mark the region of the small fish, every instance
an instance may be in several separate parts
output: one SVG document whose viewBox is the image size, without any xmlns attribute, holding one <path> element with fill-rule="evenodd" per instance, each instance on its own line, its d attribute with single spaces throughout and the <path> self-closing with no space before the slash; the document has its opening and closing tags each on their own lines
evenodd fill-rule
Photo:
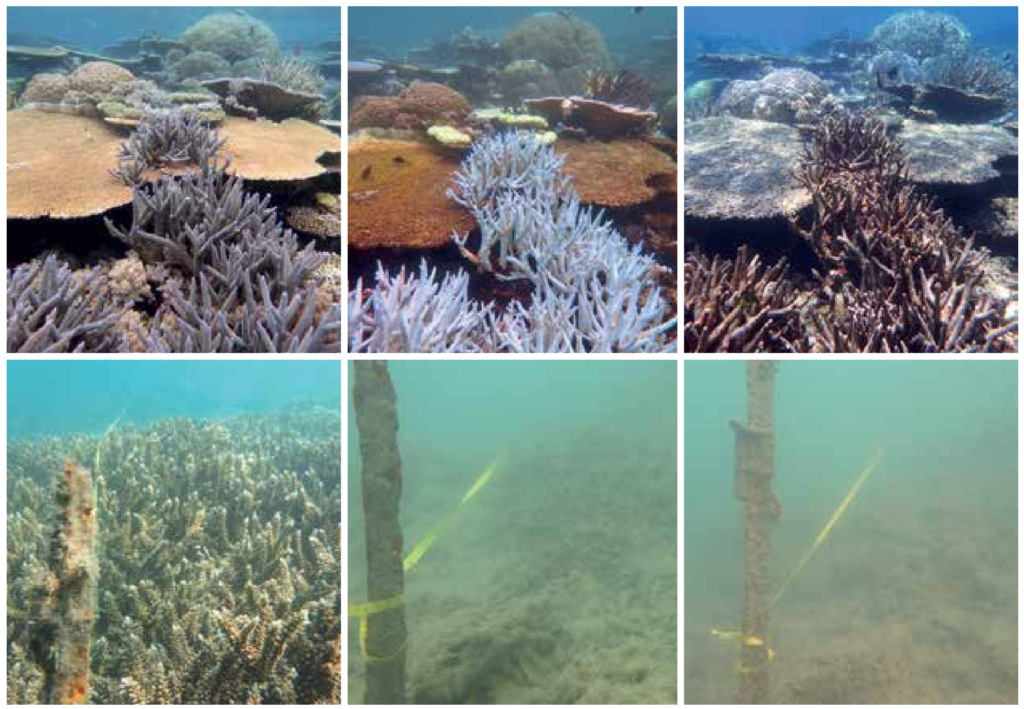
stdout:
<svg viewBox="0 0 1024 709">
<path fill-rule="evenodd" d="M 372 170 L 372 166 L 368 166 L 361 172 L 361 179 L 365 180 L 369 178 L 371 174 Z"/>
<path fill-rule="evenodd" d="M 899 66 L 892 66 L 886 73 L 889 80 L 895 81 L 899 74 Z"/>
<path fill-rule="evenodd" d="M 405 158 L 400 156 L 397 156 L 393 158 L 393 162 L 397 164 L 404 164 L 407 162 Z"/>
<path fill-rule="evenodd" d="M 632 10 L 632 14 L 637 15 L 641 14 L 644 10 L 644 7 L 633 7 Z"/>
</svg>

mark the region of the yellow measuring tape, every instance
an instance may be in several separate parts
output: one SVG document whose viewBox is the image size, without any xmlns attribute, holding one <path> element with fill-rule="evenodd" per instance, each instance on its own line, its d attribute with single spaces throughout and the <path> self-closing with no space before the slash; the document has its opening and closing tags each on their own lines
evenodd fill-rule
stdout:
<svg viewBox="0 0 1024 709">
<path fill-rule="evenodd" d="M 824 542 L 854 499 L 863 484 L 871 474 L 884 454 L 884 447 L 871 460 L 861 473 L 837 508 L 813 541 L 794 569 L 785 580 L 771 601 L 772 608 L 778 603 L 789 586 Z M 748 646 L 765 646 L 764 639 L 754 636 L 744 637 L 740 631 L 725 631 L 713 628 L 710 634 L 720 639 L 732 642 L 738 642 Z M 767 648 L 767 656 L 770 661 L 776 655 L 771 648 Z"/>
<path fill-rule="evenodd" d="M 780 587 L 771 602 L 772 608 L 779 602 L 787 588 L 803 569 L 832 531 L 855 497 L 863 484 L 871 474 L 884 454 L 884 447 L 873 458 L 857 479 L 835 511 L 816 537 L 797 565 Z"/>
<path fill-rule="evenodd" d="M 424 536 L 405 557 L 403 561 L 403 571 L 410 572 L 433 546 L 436 542 L 444 528 L 454 517 L 492 478 L 503 458 L 501 455 L 485 469 L 459 501 L 458 505 L 449 511 L 436 523 L 428 531 Z M 372 656 L 367 650 L 368 620 L 370 616 L 402 606 L 405 601 L 403 595 L 391 598 L 362 603 L 348 604 L 348 617 L 359 619 L 359 629 L 360 647 L 365 661 L 369 664 L 383 664 L 393 661 L 405 650 L 404 644 L 393 653 L 387 656 Z"/>
</svg>

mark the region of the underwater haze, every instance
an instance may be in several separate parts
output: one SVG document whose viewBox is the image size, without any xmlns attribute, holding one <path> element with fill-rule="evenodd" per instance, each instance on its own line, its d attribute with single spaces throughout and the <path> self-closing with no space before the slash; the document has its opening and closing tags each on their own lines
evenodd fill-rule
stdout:
<svg viewBox="0 0 1024 709">
<path fill-rule="evenodd" d="M 672 362 L 399 362 L 389 364 L 396 391 L 403 484 L 401 511 L 406 555 L 453 508 L 488 466 L 498 461 L 493 477 L 444 527 L 436 542 L 406 576 L 406 620 L 408 627 L 407 700 L 419 704 L 673 704 L 676 699 L 676 517 L 676 364 Z M 367 600 L 358 432 L 349 416 L 348 602 Z M 363 702 L 365 677 L 356 623 L 349 622 L 348 701 Z"/>
<path fill-rule="evenodd" d="M 7 42 L 13 45 L 49 47 L 56 44 L 79 49 L 89 49 L 97 52 L 123 39 L 149 33 L 171 36 L 179 34 L 214 10 L 207 6 L 185 7 L 8 7 L 7 12 Z M 290 52 L 299 51 L 322 40 L 325 34 L 336 33 L 341 29 L 339 8 L 290 6 L 286 7 L 231 7 L 228 11 L 251 16 L 268 24 L 278 36 L 284 49 Z"/>
<path fill-rule="evenodd" d="M 335 362 L 274 362 L 128 361 L 59 362 L 25 360 L 8 362 L 8 439 L 73 434 L 102 433 L 117 418 L 122 426 L 175 417 L 218 419 L 245 413 L 258 413 L 299 405 L 339 409 L 341 390 L 341 366 Z"/>
<path fill-rule="evenodd" d="M 773 594 L 792 571 L 875 455 L 882 457 L 830 532 L 772 609 L 767 643 L 771 650 L 769 704 L 1015 704 L 1017 700 L 1017 570 L 1018 382 L 1016 361 L 960 362 L 815 362 L 782 360 L 775 381 L 775 474 L 772 485 L 783 512 L 772 530 L 770 570 Z M 684 418 L 685 574 L 685 702 L 697 704 L 736 702 L 736 646 L 710 631 L 738 629 L 744 601 L 744 522 L 742 505 L 733 496 L 734 438 L 728 422 L 747 418 L 744 362 L 686 362 Z"/>
<path fill-rule="evenodd" d="M 409 7 L 399 8 L 370 7 L 351 7 L 348 12 L 349 30 L 349 54 L 351 59 L 366 59 L 365 50 L 377 46 L 395 50 L 412 48 L 428 39 L 439 39 L 468 27 L 481 32 L 492 32 L 497 39 L 506 30 L 526 18 L 538 14 L 570 13 L 597 26 L 613 52 L 627 53 L 640 51 L 654 36 L 675 35 L 677 13 L 674 7 L 648 7 L 640 9 L 632 7 L 576 7 L 570 8 L 516 7 Z"/>
</svg>

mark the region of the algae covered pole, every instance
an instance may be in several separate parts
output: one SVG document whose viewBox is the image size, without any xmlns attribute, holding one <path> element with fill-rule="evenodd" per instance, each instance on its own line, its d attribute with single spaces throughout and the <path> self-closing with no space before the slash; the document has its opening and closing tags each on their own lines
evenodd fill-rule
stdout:
<svg viewBox="0 0 1024 709">
<path fill-rule="evenodd" d="M 368 576 L 368 601 L 383 608 L 371 615 L 361 627 L 361 644 L 366 664 L 366 704 L 400 704 L 405 702 L 406 638 L 404 603 L 403 541 L 399 517 L 399 507 L 402 484 L 401 462 L 397 441 L 398 425 L 393 384 L 385 361 L 356 361 L 353 365 L 354 378 L 353 391 L 354 411 L 359 432 L 362 467 L 362 492 Z"/>
<path fill-rule="evenodd" d="M 97 561 L 95 553 L 95 541 L 97 530 L 94 495 L 90 473 L 69 460 L 58 477 L 55 497 L 58 509 L 56 526 L 51 544 L 49 578 L 35 643 L 45 676 L 44 695 L 48 704 L 85 704 L 88 700 L 90 677 L 90 651 L 92 630 L 94 621 L 97 578 Z"/>
<path fill-rule="evenodd" d="M 745 534 L 745 584 L 740 657 L 738 704 L 759 704 L 768 702 L 770 650 L 768 640 L 770 617 L 770 577 L 771 527 L 782 511 L 772 491 L 775 445 L 773 424 L 774 386 L 777 362 L 759 360 L 746 363 L 747 409 L 747 422 L 731 421 L 735 435 L 735 466 L 734 495 L 744 504 Z"/>
</svg>

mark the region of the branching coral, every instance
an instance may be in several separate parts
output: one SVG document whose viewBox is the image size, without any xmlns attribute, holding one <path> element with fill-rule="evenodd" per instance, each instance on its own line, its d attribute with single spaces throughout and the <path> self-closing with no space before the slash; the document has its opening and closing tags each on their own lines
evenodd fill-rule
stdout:
<svg viewBox="0 0 1024 709">
<path fill-rule="evenodd" d="M 230 176 L 214 163 L 209 163 L 180 177 L 165 177 L 152 186 L 135 188 L 132 225 L 125 230 L 106 220 L 111 234 L 135 249 L 145 262 L 164 265 L 174 276 L 163 289 L 165 301 L 152 320 L 156 328 L 145 337 L 157 350 L 212 351 L 319 351 L 338 346 L 340 335 L 340 304 L 318 309 L 311 287 L 313 273 L 328 257 L 314 250 L 312 244 L 300 249 L 295 235 L 280 224 L 268 198 L 245 192 L 242 180 Z"/>
<path fill-rule="evenodd" d="M 528 132 L 495 133 L 477 143 L 456 176 L 448 197 L 468 208 L 479 224 L 480 243 L 475 252 L 469 248 L 470 234 L 452 234 L 461 252 L 482 271 L 502 280 L 527 280 L 533 289 L 529 305 L 516 301 L 500 316 L 491 315 L 491 305 L 481 306 L 468 299 L 468 274 L 460 273 L 438 284 L 424 262 L 418 280 L 402 271 L 395 280 L 379 268 L 376 287 L 365 297 L 360 281 L 349 302 L 350 346 L 353 351 L 473 351 L 477 350 L 637 352 L 668 351 L 674 347 L 675 318 L 671 317 L 654 278 L 659 268 L 654 259 L 629 246 L 602 213 L 581 205 L 570 178 L 562 172 L 562 158 Z"/>
<path fill-rule="evenodd" d="M 340 517 L 338 412 L 304 408 L 258 417 L 241 417 L 214 424 L 181 419 L 157 423 L 145 429 L 121 429 L 104 436 L 8 442 L 8 686 L 12 702 L 40 703 L 42 681 L 30 647 L 47 647 L 33 610 L 50 541 L 48 481 L 66 458 L 95 464 L 96 514 L 100 517 L 99 602 L 92 651 L 92 703 L 232 704 L 237 703 L 340 704 Z"/>
<path fill-rule="evenodd" d="M 652 87 L 647 81 L 627 70 L 613 70 L 605 68 L 589 70 L 584 77 L 585 93 L 587 97 L 611 103 L 626 105 L 641 108 L 647 108 L 652 104 L 653 98 Z"/>
<path fill-rule="evenodd" d="M 279 57 L 272 60 L 264 60 L 259 63 L 256 78 L 262 81 L 272 82 L 299 92 L 318 94 L 322 92 L 325 84 L 325 79 L 315 64 L 299 58 L 291 57 Z"/>
<path fill-rule="evenodd" d="M 129 186 L 141 183 L 145 170 L 167 166 L 171 167 L 187 165 L 202 166 L 213 160 L 226 142 L 196 114 L 178 109 L 165 111 L 148 111 L 122 146 L 118 154 L 118 168 L 111 173 Z"/>
<path fill-rule="evenodd" d="M 801 300 L 798 293 L 786 282 L 788 268 L 784 259 L 769 267 L 764 267 L 758 255 L 751 255 L 747 247 L 741 247 L 733 261 L 698 253 L 688 255 L 685 263 L 684 324 L 683 332 L 685 352 L 756 352 L 760 351 L 789 352 L 802 350 L 799 315 Z"/>
<path fill-rule="evenodd" d="M 446 276 L 438 283 L 435 269 L 430 269 L 424 259 L 420 264 L 419 274 L 407 273 L 404 266 L 394 278 L 379 263 L 375 288 L 366 293 L 360 279 L 349 296 L 348 311 L 349 345 L 352 352 L 478 352 L 485 350 L 488 337 L 486 325 L 491 312 L 491 306 L 483 307 L 470 300 L 468 293 L 469 275 L 464 272 Z"/>
<path fill-rule="evenodd" d="M 20 265 L 7 273 L 7 344 L 9 352 L 31 352 L 108 351 L 118 348 L 119 338 L 114 327 L 128 307 L 124 302 L 112 301 L 105 297 L 106 290 L 102 273 L 98 269 L 76 274 L 51 254 L 43 259 Z"/>
<path fill-rule="evenodd" d="M 806 239 L 817 260 L 808 292 L 794 292 L 781 263 L 764 272 L 741 251 L 736 263 L 708 262 L 697 255 L 687 260 L 686 347 L 692 351 L 741 349 L 778 351 L 893 352 L 1015 351 L 1017 319 L 1009 314 L 1006 300 L 989 293 L 984 287 L 990 255 L 962 236 L 943 211 L 906 181 L 906 168 L 900 146 L 886 135 L 880 122 L 853 115 L 826 116 L 819 124 L 797 170 L 797 179 L 813 195 L 809 215 L 792 219 L 794 230 Z M 768 324 L 777 319 L 788 328 L 784 335 L 773 334 Z"/>
<path fill-rule="evenodd" d="M 927 78 L 931 81 L 973 93 L 1001 97 L 1009 103 L 1015 100 L 1017 85 L 1015 76 L 997 63 L 979 54 L 943 62 L 935 62 Z"/>
</svg>

